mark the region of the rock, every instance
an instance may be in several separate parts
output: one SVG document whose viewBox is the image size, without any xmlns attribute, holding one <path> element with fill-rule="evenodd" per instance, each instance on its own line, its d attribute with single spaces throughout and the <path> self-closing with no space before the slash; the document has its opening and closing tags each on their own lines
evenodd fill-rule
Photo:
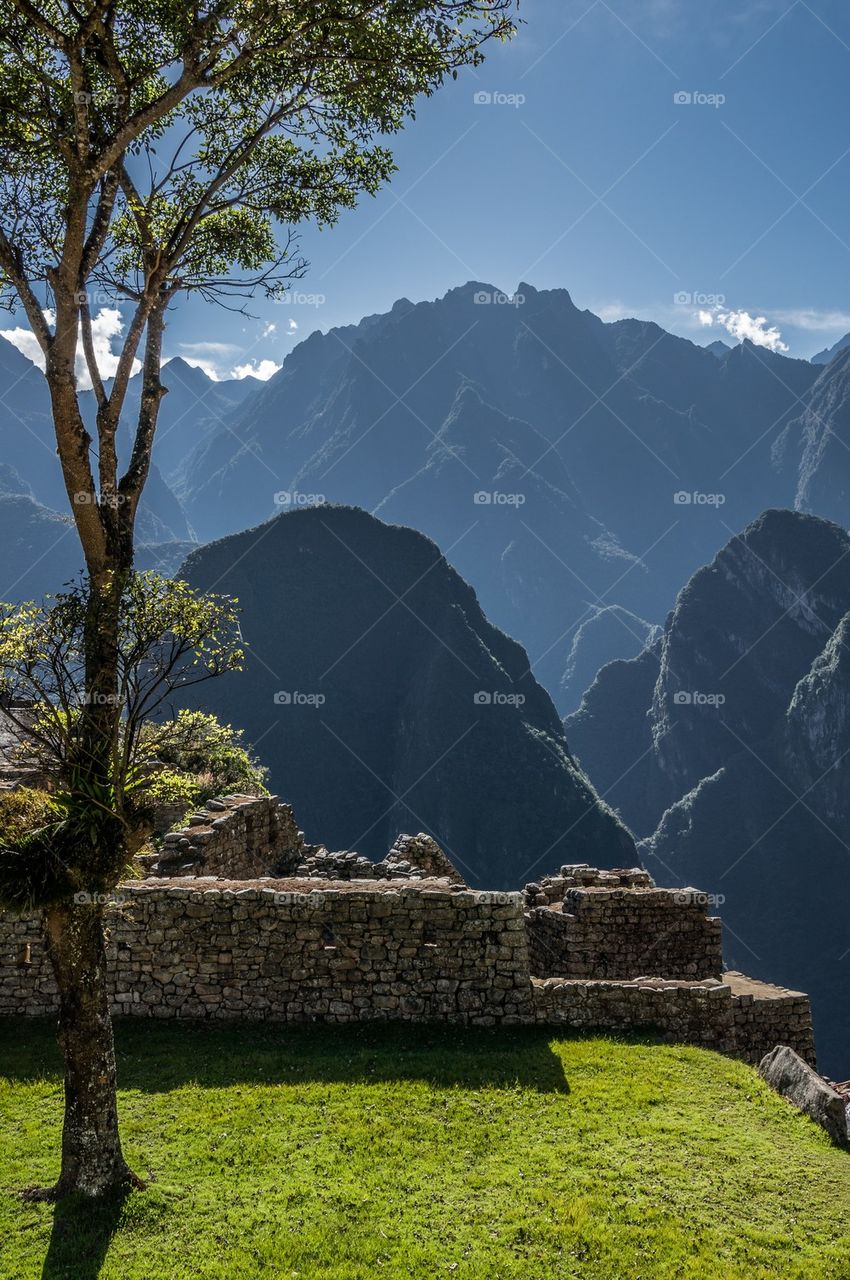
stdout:
<svg viewBox="0 0 850 1280">
<path fill-rule="evenodd" d="M 758 1069 L 765 1081 L 824 1128 L 835 1145 L 846 1147 L 850 1145 L 844 1099 L 794 1051 L 786 1045 L 778 1045 L 762 1059 Z"/>
</svg>

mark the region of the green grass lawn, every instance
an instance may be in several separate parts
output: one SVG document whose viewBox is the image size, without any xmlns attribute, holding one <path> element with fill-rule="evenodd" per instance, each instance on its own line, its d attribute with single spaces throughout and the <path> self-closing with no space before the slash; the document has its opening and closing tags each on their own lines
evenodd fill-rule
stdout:
<svg viewBox="0 0 850 1280">
<path fill-rule="evenodd" d="M 376 1277 L 461 1280 L 649 1280 L 658 1277 L 728 1280 L 850 1278 L 850 1157 L 833 1149 L 819 1129 L 767 1089 L 750 1068 L 701 1050 L 603 1038 L 564 1038 L 533 1031 L 467 1032 L 440 1028 L 199 1028 L 136 1023 L 117 1027 L 122 1124 L 129 1161 L 151 1186 L 96 1209 L 75 1202 L 55 1207 L 21 1203 L 19 1189 L 56 1178 L 61 1115 L 61 1077 L 51 1029 L 41 1022 L 0 1020 L 0 1279 L 5 1280 L 254 1280 L 372 1280 Z"/>
</svg>

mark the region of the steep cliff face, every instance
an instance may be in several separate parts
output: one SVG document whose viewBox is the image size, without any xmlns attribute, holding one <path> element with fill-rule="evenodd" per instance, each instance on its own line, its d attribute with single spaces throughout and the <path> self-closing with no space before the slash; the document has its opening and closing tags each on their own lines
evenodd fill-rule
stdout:
<svg viewBox="0 0 850 1280">
<path fill-rule="evenodd" d="M 605 667 L 566 727 L 578 757 L 602 793 L 643 838 L 638 846 L 648 868 L 661 884 L 695 884 L 721 898 L 729 964 L 812 992 L 823 1062 L 838 1074 L 850 1059 L 849 1001 L 841 975 L 850 955 L 844 922 L 850 879 L 850 538 L 838 525 L 799 513 L 769 510 L 732 542 L 682 590 L 659 645 L 636 660 Z"/>
<path fill-rule="evenodd" d="M 607 802 L 615 808 L 634 831 L 644 833 L 654 828 L 658 807 L 651 799 L 651 782 L 657 771 L 653 753 L 653 740 L 650 713 L 655 685 L 658 678 L 662 640 L 657 639 L 632 660 L 615 660 L 603 666 L 584 695 L 579 709 L 565 720 L 565 728 L 577 758 Z"/>
<path fill-rule="evenodd" d="M 846 614 L 813 664 L 810 671 L 797 685 L 786 714 L 782 745 L 785 762 L 794 762 L 797 779 L 809 792 L 816 789 L 820 816 L 836 824 L 847 824 L 850 813 L 850 614 Z"/>
<path fill-rule="evenodd" d="M 580 706 L 584 693 L 592 683 L 601 669 L 618 660 L 637 657 L 647 648 L 652 648 L 662 635 L 661 627 L 650 624 L 630 611 L 619 606 L 602 606 L 591 608 L 585 621 L 573 630 L 561 680 L 561 699 L 571 713 Z"/>
<path fill-rule="evenodd" d="M 678 599 L 667 629 L 650 713 L 656 762 L 659 770 L 657 801 L 665 806 L 714 771 L 745 744 L 756 744 L 774 731 L 802 674 L 806 672 L 839 622 L 850 600 L 850 536 L 836 525 L 785 511 L 770 511 L 722 549 L 712 565 L 696 574 Z"/>
<path fill-rule="evenodd" d="M 473 582 L 486 615 L 509 634 L 526 640 L 536 677 L 557 696 L 568 665 L 575 620 L 587 621 L 599 611 L 592 603 L 594 592 L 604 595 L 622 581 L 622 594 L 631 602 L 645 590 L 648 570 L 623 548 L 603 524 L 588 514 L 564 465 L 543 436 L 528 424 L 507 416 L 485 403 L 476 389 L 466 384 L 457 394 L 447 419 L 427 449 L 425 464 L 379 503 L 374 513 L 383 520 L 412 526 L 434 538 L 466 579 Z M 645 633 L 649 625 L 636 616 L 632 630 Z M 638 652 L 642 644 L 633 635 L 631 653 Z M 546 457 L 545 470 L 538 465 Z"/>
<path fill-rule="evenodd" d="M 248 670 L 203 687 L 203 704 L 244 729 L 272 770 L 272 786 L 294 805 L 306 832 L 319 832 L 326 844 L 381 857 L 400 831 L 418 829 L 433 835 L 472 883 L 514 887 L 569 860 L 621 865 L 634 854 L 630 836 L 599 800 L 571 756 L 551 700 L 531 675 L 525 651 L 487 621 L 473 592 L 430 540 L 415 531 L 385 524 L 360 510 L 324 507 L 282 515 L 264 526 L 201 548 L 186 561 L 184 574 L 195 586 L 239 596 Z"/>
<path fill-rule="evenodd" d="M 726 545 L 711 564 L 696 573 L 680 594 L 664 630 L 651 697 L 643 710 L 648 735 L 609 735 L 610 726 L 621 722 L 623 704 L 634 708 L 636 699 L 645 696 L 652 657 L 626 665 L 611 691 L 612 673 L 602 672 L 584 707 L 566 722 L 577 753 L 603 790 L 610 784 L 609 799 L 641 835 L 650 834 L 667 808 L 748 745 L 755 745 L 779 731 L 798 682 L 807 674 L 850 605 L 850 536 L 835 524 L 796 512 L 768 511 Z M 640 767 L 632 751 L 649 749 L 642 786 L 637 795 L 628 771 Z"/>
<path fill-rule="evenodd" d="M 803 408 L 776 442 L 775 453 L 790 474 L 796 469 L 796 486 L 795 504 L 798 509 L 816 513 L 844 524 L 850 519 L 850 349 L 843 349 L 824 368 L 803 401 Z"/>
</svg>

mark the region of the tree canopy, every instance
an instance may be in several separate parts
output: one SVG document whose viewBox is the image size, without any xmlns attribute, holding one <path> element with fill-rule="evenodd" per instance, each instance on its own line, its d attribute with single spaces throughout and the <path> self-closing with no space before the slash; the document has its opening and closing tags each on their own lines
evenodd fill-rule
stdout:
<svg viewBox="0 0 850 1280">
<path fill-rule="evenodd" d="M 242 654 L 234 601 L 193 592 L 187 585 L 148 572 L 130 574 L 122 591 L 116 649 L 117 681 L 114 694 L 102 695 L 89 687 L 86 668 L 87 624 L 91 604 L 84 583 L 45 603 L 0 606 L 0 689 L 5 715 L 19 740 L 22 761 L 51 781 L 61 815 L 50 828 L 20 842 L 7 841 L 0 851 L 0 903 L 29 910 L 82 889 L 109 889 L 127 869 L 128 861 L 150 831 L 151 803 L 164 795 L 157 785 L 160 747 L 171 753 L 165 763 L 186 766 L 186 738 L 196 734 L 199 756 L 210 742 L 210 767 L 230 741 L 229 732 L 185 716 L 170 727 L 153 728 L 149 720 L 182 690 L 240 666 Z M 92 773 L 89 716 L 94 701 L 98 716 L 97 752 L 104 746 L 105 770 Z"/>
<path fill-rule="evenodd" d="M 328 225 L 363 193 L 375 193 L 394 168 L 383 139 L 401 128 L 421 95 L 428 95 L 461 66 L 478 63 L 486 39 L 510 35 L 515 0 L 217 0 L 210 3 L 156 0 L 0 0 L 0 301 L 21 305 L 45 356 L 62 467 L 89 570 L 97 573 L 121 545 L 123 560 L 130 560 L 135 514 L 148 471 L 159 400 L 163 315 L 175 294 L 184 289 L 220 301 L 261 288 L 273 293 L 305 268 L 293 246 L 293 228 L 307 217 Z M 111 384 L 106 385 L 95 356 L 91 308 L 112 301 L 130 305 L 126 335 Z M 130 463 L 119 477 L 116 434 L 127 382 L 142 360 L 143 392 Z M 74 395 L 77 346 L 82 347 L 98 403 L 96 478 L 90 465 L 90 441 Z"/>
</svg>

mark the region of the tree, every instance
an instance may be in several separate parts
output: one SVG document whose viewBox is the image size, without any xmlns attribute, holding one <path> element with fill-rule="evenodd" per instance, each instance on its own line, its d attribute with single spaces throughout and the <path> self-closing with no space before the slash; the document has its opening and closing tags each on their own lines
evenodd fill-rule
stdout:
<svg viewBox="0 0 850 1280">
<path fill-rule="evenodd" d="M 117 678 L 115 691 L 99 709 L 103 754 L 109 758 L 108 774 L 92 774 L 87 655 L 90 597 L 86 581 L 43 604 L 0 606 L 0 693 L 23 756 L 51 786 L 50 797 L 25 806 L 41 820 L 17 831 L 8 823 L 0 850 L 0 905 L 20 912 L 42 912 L 46 944 L 59 990 L 59 1038 L 65 1059 L 65 1115 L 60 1179 L 54 1194 L 76 1189 L 94 1195 L 118 1181 L 135 1181 L 122 1155 L 117 1116 L 115 1059 L 106 982 L 103 906 L 112 887 L 131 872 L 131 860 L 149 834 L 162 777 L 157 738 L 170 739 L 166 727 L 152 733 L 150 719 L 178 691 L 239 667 L 242 659 L 234 602 L 223 598 L 197 595 L 184 583 L 132 572 L 126 577 L 120 601 L 114 656 Z"/>
<path fill-rule="evenodd" d="M 86 566 L 80 655 L 83 698 L 73 717 L 75 767 L 69 793 L 70 812 L 80 816 L 78 864 L 115 877 L 124 863 L 126 836 L 115 742 L 115 713 L 121 679 L 121 611 L 132 576 L 135 518 L 150 466 L 162 388 L 160 366 L 166 312 L 181 291 L 236 307 L 257 289 L 273 294 L 306 268 L 297 254 L 293 228 L 307 218 L 329 225 L 363 193 L 374 194 L 393 171 L 390 152 L 379 139 L 404 127 L 420 95 L 429 95 L 460 68 L 480 62 L 486 40 L 511 35 L 514 0 L 161 0 L 0 0 L 0 297 L 23 308 L 44 356 L 59 459 Z M 96 1049 L 81 1054 L 78 1036 L 62 1035 L 67 1077 L 80 1083 L 74 1117 L 67 1104 L 62 1170 L 55 1194 L 79 1190 L 93 1195 L 127 1179 L 115 1121 L 115 1076 L 102 963 L 103 923 L 99 912 L 64 897 L 47 930 L 51 954 L 79 957 L 55 969 L 69 1026 L 88 1002 L 99 1011 L 90 1026 Z M 97 364 L 92 324 L 92 302 L 109 299 L 130 309 L 113 380 L 107 385 Z M 129 463 L 119 467 L 117 433 L 129 379 L 140 362 L 142 386 Z M 94 439 L 85 428 L 78 398 L 76 367 L 79 350 L 98 403 Z"/>
</svg>

